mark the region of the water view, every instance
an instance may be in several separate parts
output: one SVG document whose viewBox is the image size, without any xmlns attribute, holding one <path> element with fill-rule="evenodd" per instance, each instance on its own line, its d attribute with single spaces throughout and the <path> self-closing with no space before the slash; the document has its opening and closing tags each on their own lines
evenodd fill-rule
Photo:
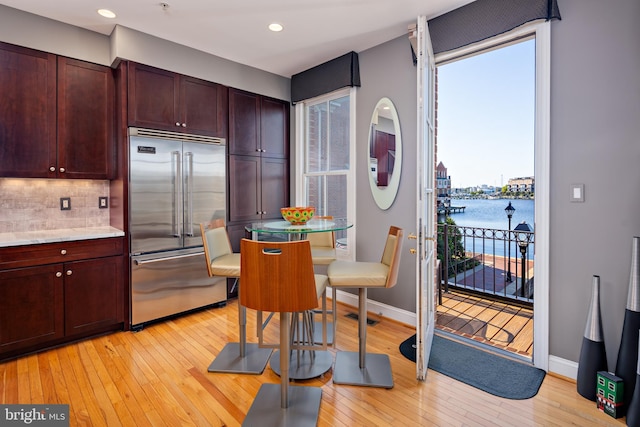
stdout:
<svg viewBox="0 0 640 427">
<path fill-rule="evenodd" d="M 508 230 L 508 218 L 504 210 L 510 202 L 515 209 L 511 221 L 511 231 L 524 220 L 534 230 L 534 200 L 524 199 L 451 199 L 451 207 L 465 207 L 464 212 L 450 214 L 451 219 L 455 221 L 456 225 L 464 227 L 473 227 L 504 230 Z M 510 251 L 508 251 L 504 242 L 495 242 L 495 248 L 491 242 L 490 247 L 482 247 L 482 239 L 466 238 L 463 243 L 466 251 L 473 252 L 495 253 L 495 255 L 504 256 L 509 252 L 513 258 L 521 256 L 516 242 L 512 241 Z M 527 259 L 532 259 L 534 253 L 532 249 L 527 252 Z"/>
<path fill-rule="evenodd" d="M 504 210 L 510 202 L 515 209 L 511 222 L 512 229 L 518 224 L 525 221 L 534 229 L 534 200 L 521 199 L 451 199 L 451 207 L 465 207 L 464 213 L 459 213 L 451 214 L 450 217 L 460 226 L 490 228 L 508 230 L 508 219 Z"/>
</svg>

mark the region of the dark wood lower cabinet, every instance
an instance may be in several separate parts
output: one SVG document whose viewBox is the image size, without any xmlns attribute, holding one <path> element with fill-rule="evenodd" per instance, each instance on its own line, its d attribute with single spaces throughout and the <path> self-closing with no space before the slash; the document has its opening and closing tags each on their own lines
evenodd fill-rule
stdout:
<svg viewBox="0 0 640 427">
<path fill-rule="evenodd" d="M 62 277 L 56 277 L 56 273 L 62 272 L 62 264 L 49 265 L 4 271 L 0 271 L 0 355 L 6 353 L 43 344 L 64 337 L 64 294 Z"/>
<path fill-rule="evenodd" d="M 84 333 L 121 322 L 123 318 L 123 298 L 122 287 L 115 284 L 122 282 L 123 274 L 123 260 L 121 256 L 91 260 L 73 262 L 64 265 L 65 332 L 67 336 Z"/>
<path fill-rule="evenodd" d="M 122 254 L 122 238 L 26 246 L 0 249 L 0 265 L 19 266 L 15 268 L 0 269 L 0 360 L 15 357 L 80 338 L 123 328 L 125 296 L 124 289 L 124 258 Z M 37 264 L 43 260 L 53 260 L 48 264 Z"/>
</svg>

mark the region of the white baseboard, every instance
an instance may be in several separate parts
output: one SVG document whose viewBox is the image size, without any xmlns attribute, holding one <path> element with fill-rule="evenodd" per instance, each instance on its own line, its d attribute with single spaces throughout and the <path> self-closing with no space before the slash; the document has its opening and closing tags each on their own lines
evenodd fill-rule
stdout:
<svg viewBox="0 0 640 427">
<path fill-rule="evenodd" d="M 369 299 L 367 301 L 367 311 L 395 321 L 415 327 L 416 325 L 416 313 L 411 312 L 394 307 Z M 343 291 L 337 289 L 337 301 L 347 305 L 355 307 L 355 311 L 357 312 L 358 302 L 358 295 Z M 331 294 L 328 290 L 328 295 L 332 295 Z"/>
<path fill-rule="evenodd" d="M 575 380 L 577 379 L 578 363 L 565 359 L 556 356 L 550 355 L 549 358 L 549 372 L 551 372 Z"/>
</svg>

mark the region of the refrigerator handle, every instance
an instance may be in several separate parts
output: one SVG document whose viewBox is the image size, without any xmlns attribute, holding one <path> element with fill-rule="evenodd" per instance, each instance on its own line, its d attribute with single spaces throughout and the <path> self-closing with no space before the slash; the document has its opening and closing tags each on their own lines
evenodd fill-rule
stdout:
<svg viewBox="0 0 640 427">
<path fill-rule="evenodd" d="M 180 219 L 179 215 L 180 215 L 179 209 L 181 209 L 181 183 L 180 185 L 181 172 L 180 151 L 174 151 L 171 153 L 173 164 L 173 187 L 172 185 L 173 198 L 172 231 L 173 237 L 180 237 L 181 235 L 179 227 Z"/>
<path fill-rule="evenodd" d="M 185 160 L 185 188 L 187 207 L 186 211 L 187 215 L 184 221 L 184 234 L 189 237 L 194 237 L 193 226 L 193 152 L 187 152 L 184 154 Z"/>
<path fill-rule="evenodd" d="M 135 265 L 141 265 L 159 262 L 161 262 L 179 259 L 200 256 L 204 255 L 204 251 L 195 252 L 195 253 L 179 255 L 159 258 L 144 260 L 136 260 L 138 259 L 133 260 Z"/>
</svg>

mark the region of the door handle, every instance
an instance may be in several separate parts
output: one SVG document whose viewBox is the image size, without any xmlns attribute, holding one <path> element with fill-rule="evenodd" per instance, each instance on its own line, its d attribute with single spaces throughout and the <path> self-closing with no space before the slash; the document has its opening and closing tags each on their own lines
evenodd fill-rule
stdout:
<svg viewBox="0 0 640 427">
<path fill-rule="evenodd" d="M 180 197 L 181 193 L 180 189 L 181 175 L 180 151 L 174 151 L 171 153 L 173 165 L 173 185 L 172 189 L 173 193 L 173 204 L 172 223 L 173 237 L 180 237 L 179 222 L 179 209 L 181 209 Z"/>
<path fill-rule="evenodd" d="M 406 237 L 410 240 L 416 240 L 417 238 L 417 236 L 415 234 L 411 233 Z"/>
<path fill-rule="evenodd" d="M 187 216 L 184 220 L 183 228 L 185 235 L 192 237 L 194 236 L 193 229 L 193 152 L 187 152 L 184 154 L 185 160 L 185 190 L 187 201 Z"/>
</svg>

